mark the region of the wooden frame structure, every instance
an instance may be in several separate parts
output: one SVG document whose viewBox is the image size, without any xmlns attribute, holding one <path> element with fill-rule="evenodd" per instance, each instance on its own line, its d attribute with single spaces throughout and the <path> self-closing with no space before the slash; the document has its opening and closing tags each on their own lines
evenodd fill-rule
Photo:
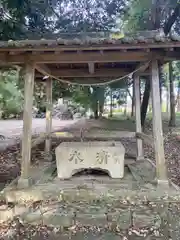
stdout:
<svg viewBox="0 0 180 240">
<path fill-rule="evenodd" d="M 25 72 L 25 90 L 24 119 L 22 153 L 21 175 L 19 182 L 19 186 L 28 186 L 29 182 L 29 173 L 31 153 L 32 104 L 34 80 L 43 80 L 43 75 L 48 75 L 47 84 L 47 102 L 46 125 L 46 130 L 50 135 L 52 124 L 52 79 L 63 81 L 68 81 L 69 83 L 86 84 L 106 83 L 107 79 L 119 78 L 133 72 L 135 87 L 136 130 L 141 138 L 143 135 L 141 127 L 140 106 L 140 76 L 152 75 L 151 82 L 153 109 L 153 135 L 157 173 L 157 178 L 159 183 L 168 183 L 165 161 L 163 141 L 162 125 L 159 86 L 159 65 L 169 61 L 180 59 L 180 42 L 178 37 L 177 39 L 163 38 L 155 35 L 148 38 L 141 36 L 134 38 L 113 39 L 107 38 L 66 39 L 50 40 L 33 40 L 0 42 L 0 66 L 9 65 L 17 65 L 24 66 Z M 141 159 L 143 155 L 142 139 L 137 138 L 137 159 Z M 48 137 L 46 140 L 46 153 L 49 153 L 51 146 L 51 141 Z"/>
</svg>

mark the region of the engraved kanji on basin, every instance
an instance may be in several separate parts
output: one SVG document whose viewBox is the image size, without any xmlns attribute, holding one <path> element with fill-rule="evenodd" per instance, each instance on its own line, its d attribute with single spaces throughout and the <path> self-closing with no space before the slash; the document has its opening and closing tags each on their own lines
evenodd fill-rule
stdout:
<svg viewBox="0 0 180 240">
<path fill-rule="evenodd" d="M 81 156 L 81 153 L 80 152 L 75 150 L 76 151 L 74 151 L 71 153 L 69 158 L 68 161 L 73 162 L 76 164 L 80 163 L 78 162 L 83 162 L 83 160 Z"/>
<path fill-rule="evenodd" d="M 108 164 L 108 159 L 110 155 L 109 154 L 107 151 L 101 150 L 103 151 L 97 152 L 96 157 L 96 159 L 97 163 L 102 164 Z"/>
<path fill-rule="evenodd" d="M 56 159 L 58 178 L 63 179 L 68 179 L 72 177 L 72 175 L 81 170 L 86 169 L 100 169 L 104 170 L 109 173 L 112 178 L 123 178 L 124 174 L 124 160 L 125 150 L 123 146 L 120 142 L 104 142 L 98 141 L 96 142 L 65 142 L 60 144 L 56 149 Z"/>
</svg>

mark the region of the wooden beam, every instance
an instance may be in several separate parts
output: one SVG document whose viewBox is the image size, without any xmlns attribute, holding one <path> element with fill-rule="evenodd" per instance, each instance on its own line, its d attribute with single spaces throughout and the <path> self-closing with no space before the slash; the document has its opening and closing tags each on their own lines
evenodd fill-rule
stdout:
<svg viewBox="0 0 180 240">
<path fill-rule="evenodd" d="M 136 132 L 136 138 L 144 141 L 145 144 L 150 146 L 154 147 L 154 141 L 152 137 L 148 135 L 141 132 Z"/>
<path fill-rule="evenodd" d="M 136 132 L 138 132 L 142 133 L 141 120 L 141 109 L 140 92 L 140 79 L 138 75 L 134 75 L 134 80 L 135 96 L 135 109 L 136 125 Z M 141 139 L 137 139 L 137 160 L 142 160 L 143 158 L 143 146 L 142 141 Z"/>
<path fill-rule="evenodd" d="M 29 174 L 31 158 L 31 144 L 32 124 L 32 115 L 33 99 L 34 79 L 34 65 L 32 64 L 26 64 L 25 69 L 25 82 L 24 101 L 24 105 L 23 124 L 23 128 L 22 147 L 22 152 L 21 171 L 21 176 L 18 183 L 19 187 L 27 187 L 29 184 Z"/>
<path fill-rule="evenodd" d="M 153 57 L 157 53 L 148 53 L 143 51 L 123 52 L 114 51 L 112 52 L 109 51 L 102 54 L 98 51 L 97 52 L 93 52 L 87 51 L 89 52 L 84 52 L 76 53 L 78 52 L 73 52 L 67 53 L 69 52 L 63 52 L 59 55 L 55 55 L 54 53 L 41 53 L 34 55 L 30 53 L 13 55 L 0 54 L 0 59 L 1 59 L 6 62 L 8 62 L 14 64 L 20 64 L 28 60 L 37 63 L 85 63 L 94 62 L 92 63 L 103 62 L 101 63 L 110 62 L 140 62 L 147 61 Z M 157 58 L 163 58 L 163 53 L 162 56 L 158 54 Z"/>
<path fill-rule="evenodd" d="M 50 78 L 49 77 L 46 81 L 46 131 L 47 137 L 45 143 L 45 151 L 47 159 L 49 160 L 51 156 L 50 157 L 51 147 L 51 138 L 50 134 L 52 131 L 52 79 Z"/>
<path fill-rule="evenodd" d="M 52 68 L 48 70 L 50 70 L 52 75 L 61 78 L 90 78 L 109 77 L 121 77 L 129 74 L 134 70 L 132 69 L 126 69 L 108 68 L 104 68 L 96 69 L 96 71 L 92 74 L 89 73 L 88 70 L 81 68 L 83 69 L 52 69 Z M 45 75 L 41 72 L 41 74 L 39 70 L 37 74 L 36 72 L 36 78 L 43 78 L 41 77 Z M 146 71 L 142 73 L 139 73 L 139 75 L 144 76 L 150 75 L 150 71 Z"/>
<path fill-rule="evenodd" d="M 142 64 L 138 64 L 140 65 L 135 69 L 139 69 L 136 73 L 136 74 L 140 74 L 144 72 L 145 72 L 145 70 L 149 67 L 150 61 L 147 62 Z"/>
<path fill-rule="evenodd" d="M 51 74 L 51 70 L 44 64 L 36 64 L 35 67 L 36 70 L 44 76 L 46 75 L 50 76 Z"/>
<path fill-rule="evenodd" d="M 88 64 L 89 72 L 91 75 L 94 74 L 95 70 L 95 67 L 93 62 L 89 63 Z"/>
<path fill-rule="evenodd" d="M 151 81 L 152 95 L 153 115 L 153 133 L 154 143 L 155 155 L 156 163 L 157 179 L 160 185 L 162 183 L 168 184 L 167 173 L 164 150 L 163 135 L 162 125 L 161 106 L 160 98 L 159 79 L 159 73 L 158 62 L 157 60 L 153 60 L 151 65 L 152 71 L 152 77 Z"/>
</svg>

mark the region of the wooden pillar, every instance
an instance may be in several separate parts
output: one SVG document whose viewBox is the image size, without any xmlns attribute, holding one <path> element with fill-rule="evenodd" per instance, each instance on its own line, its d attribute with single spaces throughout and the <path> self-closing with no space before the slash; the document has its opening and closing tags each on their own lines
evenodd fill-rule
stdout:
<svg viewBox="0 0 180 240">
<path fill-rule="evenodd" d="M 159 75 L 158 62 L 155 60 L 153 60 L 151 65 L 152 69 L 152 77 L 151 81 L 152 95 L 152 104 L 153 110 L 152 108 L 153 118 L 153 128 L 154 146 L 156 163 L 156 167 L 157 177 L 158 183 L 168 184 L 167 173 L 164 150 L 163 135 L 162 125 L 161 106 L 160 98 L 159 79 Z"/>
<path fill-rule="evenodd" d="M 34 64 L 27 63 L 25 67 L 25 74 L 24 79 L 25 83 L 24 96 L 24 105 L 23 122 L 23 126 L 22 147 L 22 151 L 21 172 L 21 176 L 19 179 L 18 183 L 19 187 L 28 187 L 30 183 L 30 176 L 29 176 L 31 157 L 31 146 L 32 126 L 32 114 L 33 100 L 34 80 Z"/>
<path fill-rule="evenodd" d="M 52 79 L 50 78 L 49 77 L 46 81 L 46 133 L 48 136 L 46 138 L 45 146 L 45 150 L 46 156 L 48 160 L 50 159 L 51 143 L 51 137 L 50 135 L 52 131 Z"/>
<path fill-rule="evenodd" d="M 140 79 L 138 75 L 134 75 L 134 89 L 135 97 L 134 95 L 135 99 L 135 110 L 136 126 L 136 132 L 140 133 L 142 132 L 141 121 L 141 110 L 140 93 Z M 143 144 L 141 139 L 137 139 L 137 160 L 143 159 Z"/>
</svg>

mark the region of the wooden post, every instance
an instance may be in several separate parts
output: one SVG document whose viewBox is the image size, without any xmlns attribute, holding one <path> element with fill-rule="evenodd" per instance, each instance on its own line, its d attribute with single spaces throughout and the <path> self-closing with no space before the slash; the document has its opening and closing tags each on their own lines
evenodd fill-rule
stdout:
<svg viewBox="0 0 180 240">
<path fill-rule="evenodd" d="M 21 173 L 21 177 L 19 178 L 18 185 L 20 187 L 28 187 L 30 183 L 30 176 L 29 176 L 31 157 L 31 145 L 32 125 L 32 114 L 33 100 L 34 80 L 34 64 L 27 63 L 25 67 L 25 79 L 24 102 L 23 124 L 22 148 L 22 152 Z"/>
<path fill-rule="evenodd" d="M 46 81 L 46 133 L 48 136 L 46 137 L 45 148 L 45 152 L 48 159 L 48 160 L 50 159 L 51 143 L 51 138 L 50 134 L 52 131 L 52 79 L 50 78 L 49 77 Z"/>
<path fill-rule="evenodd" d="M 140 93 L 140 79 L 138 75 L 134 75 L 134 89 L 135 97 L 134 95 L 135 99 L 135 109 L 136 125 L 136 132 L 141 133 L 142 133 L 141 120 L 141 110 Z M 137 139 L 137 160 L 143 159 L 143 144 L 141 139 Z"/>
<path fill-rule="evenodd" d="M 162 124 L 161 107 L 160 96 L 159 81 L 158 64 L 157 60 L 153 60 L 151 65 L 152 69 L 152 77 L 151 81 L 152 95 L 152 104 L 153 110 L 152 108 L 153 118 L 153 131 L 154 143 L 155 155 L 156 163 L 157 179 L 159 184 L 168 184 L 167 173 L 164 150 L 163 135 Z"/>
</svg>

